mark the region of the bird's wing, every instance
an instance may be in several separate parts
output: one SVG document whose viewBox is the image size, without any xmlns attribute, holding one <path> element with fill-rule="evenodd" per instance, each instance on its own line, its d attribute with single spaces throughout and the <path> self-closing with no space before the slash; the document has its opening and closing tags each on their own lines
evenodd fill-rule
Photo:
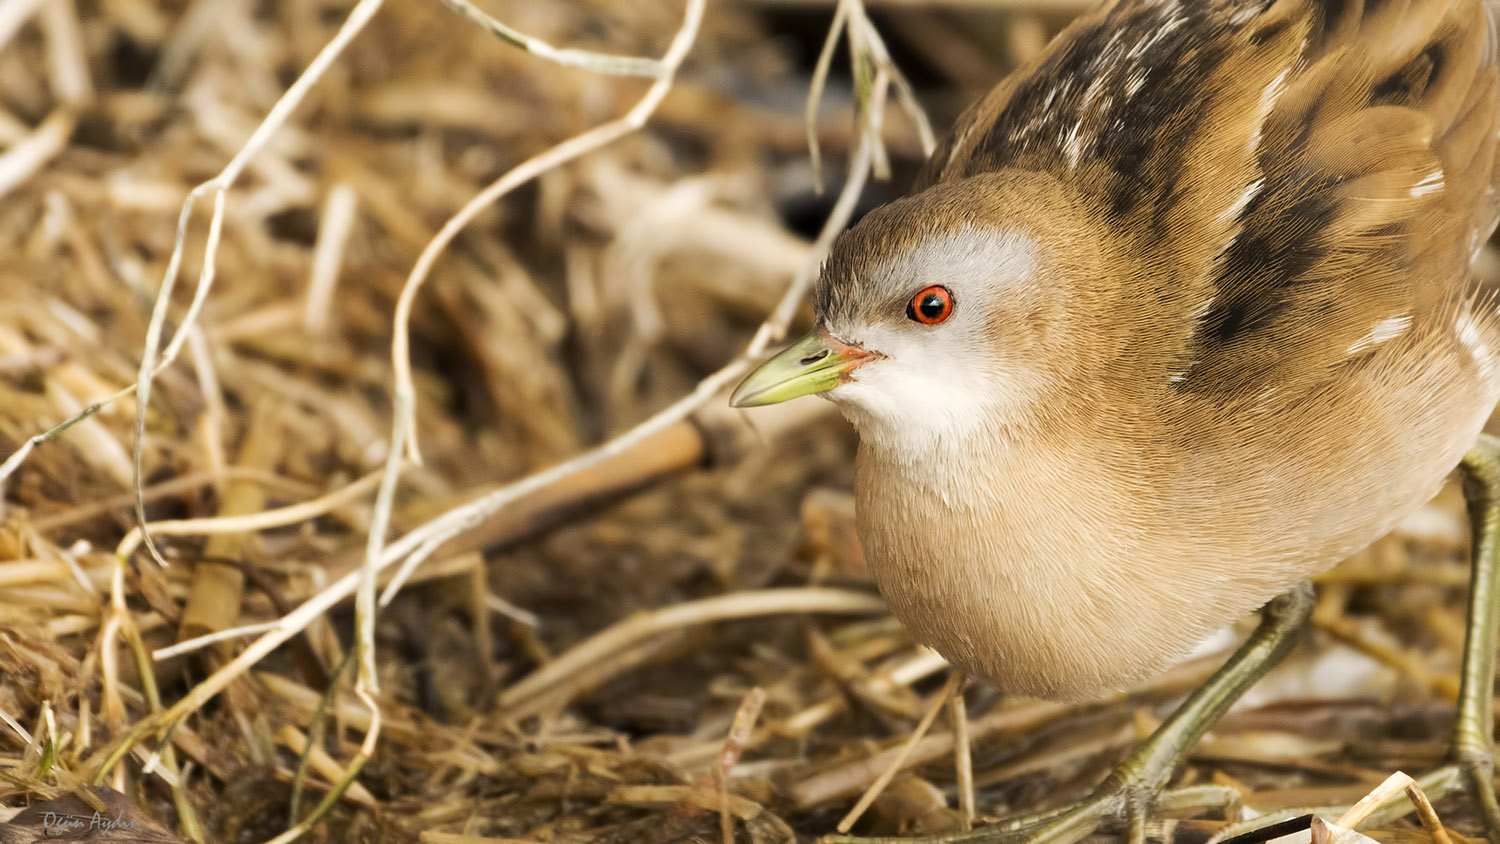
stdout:
<svg viewBox="0 0 1500 844">
<path fill-rule="evenodd" d="M 919 186 L 1011 166 L 1050 172 L 1094 203 L 1126 249 L 1141 290 L 1142 324 L 1156 353 L 1142 361 L 1170 368 L 1177 389 L 1242 395 L 1325 373 L 1381 337 L 1465 294 L 1471 257 L 1500 220 L 1496 183 L 1496 0 L 1116 0 L 1076 22 L 1041 55 L 968 111 L 923 172 Z"/>
</svg>

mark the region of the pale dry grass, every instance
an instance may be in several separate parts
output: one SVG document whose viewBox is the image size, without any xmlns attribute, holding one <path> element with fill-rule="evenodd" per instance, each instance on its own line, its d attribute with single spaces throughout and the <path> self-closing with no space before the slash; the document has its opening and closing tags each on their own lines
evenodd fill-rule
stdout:
<svg viewBox="0 0 1500 844">
<path fill-rule="evenodd" d="M 952 829 L 1082 792 L 1214 659 L 1197 660 L 1137 691 L 1085 708 L 1000 700 L 979 687 L 947 700 L 946 666 L 879 612 L 849 524 L 850 434 L 816 402 L 745 419 L 723 407 L 723 389 L 799 321 L 819 256 L 872 190 L 867 174 L 907 178 L 932 140 L 915 106 L 919 94 L 949 105 L 1038 48 L 1076 3 L 800 3 L 642 4 L 602 0 L 468 6 L 368 0 L 353 5 L 0 0 L 0 666 L 0 792 L 11 807 L 102 780 L 130 793 L 193 840 L 672 841 L 698 838 L 779 841 L 829 832 L 858 800 L 867 831 Z M 1177 793 L 1265 811 L 1330 784 L 1351 803 L 1395 769 L 1431 764 L 1454 680 L 1464 529 L 1451 497 L 1328 580 L 1319 617 L 1321 648 L 1281 672 L 1204 746 Z M 834 34 L 853 44 L 868 84 L 856 89 L 830 50 Z M 807 196 L 814 175 L 838 174 L 828 198 Z M 788 230 L 797 207 L 814 208 L 819 224 Z M 902 58 L 927 67 L 919 85 L 898 75 Z M 1200 816 L 1176 826 L 1185 835 L 1217 830 Z M 809 170 L 808 133 L 831 165 Z M 797 26 L 805 55 L 776 36 Z"/>
</svg>

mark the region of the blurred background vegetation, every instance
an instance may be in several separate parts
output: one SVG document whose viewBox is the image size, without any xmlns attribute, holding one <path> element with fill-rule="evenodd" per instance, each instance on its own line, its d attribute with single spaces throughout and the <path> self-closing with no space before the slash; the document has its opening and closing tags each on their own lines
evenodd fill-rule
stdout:
<svg viewBox="0 0 1500 844">
<path fill-rule="evenodd" d="M 418 254 L 465 201 L 525 159 L 628 111 L 651 83 L 561 66 L 499 41 L 434 0 L 387 0 L 227 193 L 214 285 L 178 359 L 155 379 L 141 444 L 146 515 L 152 522 L 283 513 L 270 527 L 158 536 L 168 567 L 115 551 L 132 527 L 133 398 L 123 397 L 22 456 L 27 440 L 134 382 L 188 191 L 221 171 L 351 12 L 347 0 L 0 0 L 0 460 L 6 459 L 0 534 L 0 819 L 95 780 L 121 789 L 165 827 L 202 842 L 265 842 L 306 816 L 356 759 L 371 722 L 345 667 L 358 635 L 351 601 L 339 600 L 209 701 L 189 696 L 251 638 L 153 660 L 152 651 L 204 633 L 277 621 L 359 565 L 373 521 L 372 491 L 390 444 L 393 308 Z M 691 841 L 802 842 L 829 831 L 891 761 L 943 684 L 947 668 L 878 610 L 851 527 L 853 434 L 818 401 L 752 426 L 714 398 L 686 421 L 578 480 L 524 499 L 430 556 L 374 626 L 382 728 L 374 754 L 305 837 L 317 841 Z M 526 183 L 480 214 L 441 256 L 413 312 L 411 347 L 423 465 L 405 469 L 391 515 L 391 536 L 630 429 L 737 356 L 813 253 L 860 134 L 844 45 L 813 121 L 828 190 L 816 193 L 802 112 L 835 9 L 833 0 L 717 0 L 664 101 L 644 129 Z M 1419 773 L 1439 761 L 1456 686 L 1468 544 L 1461 503 L 1451 489 L 1389 538 L 1323 579 L 1315 634 L 1200 746 L 1181 782 L 1221 785 L 1234 805 L 1154 824 L 1182 841 L 1201 840 L 1233 820 L 1285 806 L 1351 803 L 1397 768 Z M 1148 687 L 1088 706 L 1041 705 L 970 686 L 962 698 L 979 815 L 989 817 L 1060 803 L 1089 789 L 1236 640 L 1232 631 Z M 1078 0 L 869 0 L 868 16 L 939 130 L 1087 5 Z M 554 46 L 656 58 L 682 24 L 683 4 L 610 0 L 487 1 L 485 12 Z M 952 713 L 939 719 L 856 829 L 874 834 L 950 831 L 964 826 Z M 917 123 L 891 107 L 882 126 L 891 175 L 864 188 L 855 214 L 902 194 L 924 156 Z M 210 232 L 207 200 L 187 226 L 182 275 L 167 308 L 167 336 L 185 323 Z M 1438 805 L 1457 835 L 1474 829 L 1460 799 Z M 1426 840 L 1414 823 L 1393 821 L 1380 841 Z M 151 719 L 176 704 L 189 714 L 167 734 Z"/>
</svg>

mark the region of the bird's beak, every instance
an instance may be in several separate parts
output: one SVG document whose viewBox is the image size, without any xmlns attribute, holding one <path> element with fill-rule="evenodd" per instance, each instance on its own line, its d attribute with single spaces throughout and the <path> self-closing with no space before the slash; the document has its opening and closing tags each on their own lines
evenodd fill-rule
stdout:
<svg viewBox="0 0 1500 844">
<path fill-rule="evenodd" d="M 766 362 L 748 375 L 731 396 L 730 403 L 733 407 L 755 407 L 781 403 L 791 399 L 832 390 L 848 380 L 851 371 L 878 356 L 874 353 L 836 340 L 823 327 L 818 327 L 791 346 Z"/>
</svg>

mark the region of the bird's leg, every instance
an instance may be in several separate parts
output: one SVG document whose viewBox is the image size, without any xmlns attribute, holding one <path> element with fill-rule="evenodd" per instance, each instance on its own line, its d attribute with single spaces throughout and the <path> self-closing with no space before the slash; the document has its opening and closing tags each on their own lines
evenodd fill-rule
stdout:
<svg viewBox="0 0 1500 844">
<path fill-rule="evenodd" d="M 1485 822 L 1489 844 L 1500 844 L 1500 811 L 1494 786 L 1493 697 L 1496 667 L 1497 636 L 1500 632 L 1500 438 L 1482 434 L 1461 464 L 1472 535 L 1470 599 L 1461 673 L 1461 685 L 1448 762 L 1417 781 L 1429 798 L 1435 801 L 1466 784 Z M 1410 808 L 1397 800 L 1367 820 L 1371 824 L 1395 818 Z M 1250 825 L 1238 824 L 1219 833 L 1214 839 L 1247 831 Z M 1318 814 L 1339 815 L 1342 807 Z"/>
<path fill-rule="evenodd" d="M 1262 611 L 1262 621 L 1242 647 L 1200 687 L 1088 798 L 1075 806 L 1026 818 L 1019 818 L 974 831 L 933 838 L 905 839 L 903 844 L 1004 844 L 1023 841 L 1032 844 L 1074 844 L 1104 827 L 1124 830 L 1133 844 L 1144 841 L 1145 820 L 1183 758 L 1242 694 L 1288 653 L 1312 611 L 1314 598 L 1311 586 L 1305 582 L 1269 603 Z M 902 841 L 898 839 L 865 839 L 832 836 L 824 842 Z"/>
<path fill-rule="evenodd" d="M 1263 610 L 1262 622 L 1241 648 L 1199 688 L 1102 784 L 1097 793 L 1073 812 L 1026 836 L 1034 844 L 1071 844 L 1106 826 L 1125 825 L 1133 843 L 1144 836 L 1144 819 L 1182 761 L 1202 737 L 1247 690 L 1290 652 L 1313 609 L 1314 598 L 1311 586 L 1305 582 L 1269 603 Z"/>
<path fill-rule="evenodd" d="M 1473 538 L 1468 622 L 1463 655 L 1460 693 L 1450 756 L 1451 762 L 1465 775 L 1483 816 L 1491 843 L 1500 844 L 1500 810 L 1494 785 L 1493 699 L 1496 667 L 1497 634 L 1500 630 L 1500 439 L 1482 434 L 1462 463 L 1465 496 L 1467 500 Z"/>
</svg>

